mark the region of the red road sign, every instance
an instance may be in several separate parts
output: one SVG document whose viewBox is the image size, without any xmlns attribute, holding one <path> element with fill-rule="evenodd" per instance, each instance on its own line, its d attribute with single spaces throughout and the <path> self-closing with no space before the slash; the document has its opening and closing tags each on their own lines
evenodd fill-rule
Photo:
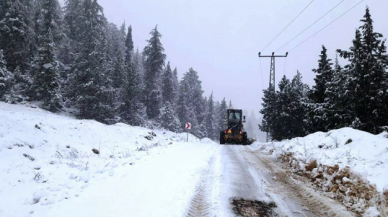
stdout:
<svg viewBox="0 0 388 217">
<path fill-rule="evenodd" d="M 187 122 L 185 126 L 185 129 L 191 129 L 191 123 Z"/>
</svg>

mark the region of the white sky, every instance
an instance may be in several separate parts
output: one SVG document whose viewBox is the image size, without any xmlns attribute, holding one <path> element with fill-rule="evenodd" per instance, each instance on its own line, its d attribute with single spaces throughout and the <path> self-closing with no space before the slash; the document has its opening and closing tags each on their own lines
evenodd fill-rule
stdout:
<svg viewBox="0 0 388 217">
<path fill-rule="evenodd" d="M 149 32 L 157 25 L 162 35 L 162 41 L 170 66 L 178 68 L 179 78 L 192 66 L 199 74 L 206 97 L 213 91 L 215 99 L 219 101 L 224 97 L 228 100 L 232 100 L 235 108 L 252 109 L 258 111 L 262 100 L 262 90 L 268 87 L 270 58 L 261 59 L 262 67 L 262 74 L 258 53 L 269 42 L 311 1 L 308 0 L 202 0 L 98 0 L 99 4 L 103 6 L 105 15 L 109 21 L 120 26 L 125 19 L 126 25 L 132 25 L 133 38 L 135 46 L 142 50 L 146 44 L 146 40 L 150 38 Z M 304 82 L 312 86 L 314 74 L 311 70 L 318 66 L 318 60 L 322 45 L 326 46 L 330 58 L 335 59 L 335 49 L 349 49 L 356 29 L 361 25 L 359 21 L 365 13 L 365 7 L 369 6 L 376 31 L 388 36 L 388 0 L 364 0 L 361 4 L 307 42 L 290 52 L 285 65 L 285 58 L 276 59 L 276 84 L 284 74 L 289 78 L 293 77 L 298 69 L 302 73 Z M 261 54 L 269 54 L 291 39 L 337 4 L 343 0 L 315 0 L 305 12 L 280 36 L 266 49 Z M 305 39 L 310 36 L 356 4 L 360 0 L 346 0 L 333 11 L 283 49 L 279 50 L 276 54 L 283 54 Z"/>
</svg>

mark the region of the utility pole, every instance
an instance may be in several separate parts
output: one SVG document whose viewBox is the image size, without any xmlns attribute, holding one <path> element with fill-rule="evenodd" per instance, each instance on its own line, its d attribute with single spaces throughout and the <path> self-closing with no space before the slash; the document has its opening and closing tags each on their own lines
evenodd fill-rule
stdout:
<svg viewBox="0 0 388 217">
<path fill-rule="evenodd" d="M 272 52 L 272 55 L 261 55 L 261 52 L 258 53 L 259 58 L 271 58 L 270 74 L 269 83 L 269 90 L 275 92 L 275 84 L 276 86 L 275 79 L 275 58 L 286 58 L 288 56 L 288 52 L 287 51 L 285 55 L 275 55 L 275 52 Z M 268 133 L 267 131 L 266 142 L 268 142 Z"/>
</svg>

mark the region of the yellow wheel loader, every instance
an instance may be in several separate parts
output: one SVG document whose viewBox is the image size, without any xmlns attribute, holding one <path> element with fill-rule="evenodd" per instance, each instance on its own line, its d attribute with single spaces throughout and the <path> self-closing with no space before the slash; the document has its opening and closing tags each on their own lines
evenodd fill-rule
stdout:
<svg viewBox="0 0 388 217">
<path fill-rule="evenodd" d="M 243 127 L 243 123 L 245 123 L 245 116 L 242 115 L 242 110 L 236 109 L 227 109 L 227 129 L 221 131 L 220 134 L 220 144 L 239 144 L 246 145 L 250 144 L 250 142 L 247 135 L 247 132 L 245 132 Z"/>
</svg>

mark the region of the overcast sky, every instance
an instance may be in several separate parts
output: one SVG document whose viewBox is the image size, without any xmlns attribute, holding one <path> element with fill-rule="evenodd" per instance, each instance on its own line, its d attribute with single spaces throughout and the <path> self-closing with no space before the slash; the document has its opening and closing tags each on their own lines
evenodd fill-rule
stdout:
<svg viewBox="0 0 388 217">
<path fill-rule="evenodd" d="M 162 41 L 167 58 L 172 67 L 178 67 L 179 80 L 191 66 L 198 72 L 206 97 L 213 91 L 215 99 L 219 101 L 224 97 L 228 100 L 232 100 L 235 108 L 252 109 L 258 111 L 262 100 L 262 90 L 268 87 L 269 80 L 270 58 L 261 59 L 261 68 L 258 53 L 312 0 L 171 0 L 98 0 L 99 4 L 103 6 L 105 15 L 109 21 L 120 26 L 125 19 L 126 24 L 132 26 L 132 33 L 135 46 L 142 50 L 146 44 L 146 40 L 150 38 L 149 32 L 157 25 L 162 35 Z M 355 30 L 361 25 L 359 21 L 365 13 L 365 7 L 369 6 L 376 31 L 384 34 L 385 39 L 388 35 L 388 0 L 364 0 L 362 3 L 307 42 L 290 52 L 287 60 L 283 58 L 276 59 L 276 85 L 284 73 L 289 78 L 295 75 L 297 70 L 301 71 L 305 84 L 313 85 L 314 72 L 310 71 L 318 66 L 318 60 L 322 45 L 326 46 L 330 58 L 335 59 L 335 49 L 348 49 L 354 36 Z M 315 0 L 288 28 L 268 47 L 261 54 L 270 54 L 298 34 L 342 0 Z M 344 0 L 338 7 L 295 40 L 275 54 L 283 54 L 319 30 L 356 4 L 360 0 Z"/>
</svg>

